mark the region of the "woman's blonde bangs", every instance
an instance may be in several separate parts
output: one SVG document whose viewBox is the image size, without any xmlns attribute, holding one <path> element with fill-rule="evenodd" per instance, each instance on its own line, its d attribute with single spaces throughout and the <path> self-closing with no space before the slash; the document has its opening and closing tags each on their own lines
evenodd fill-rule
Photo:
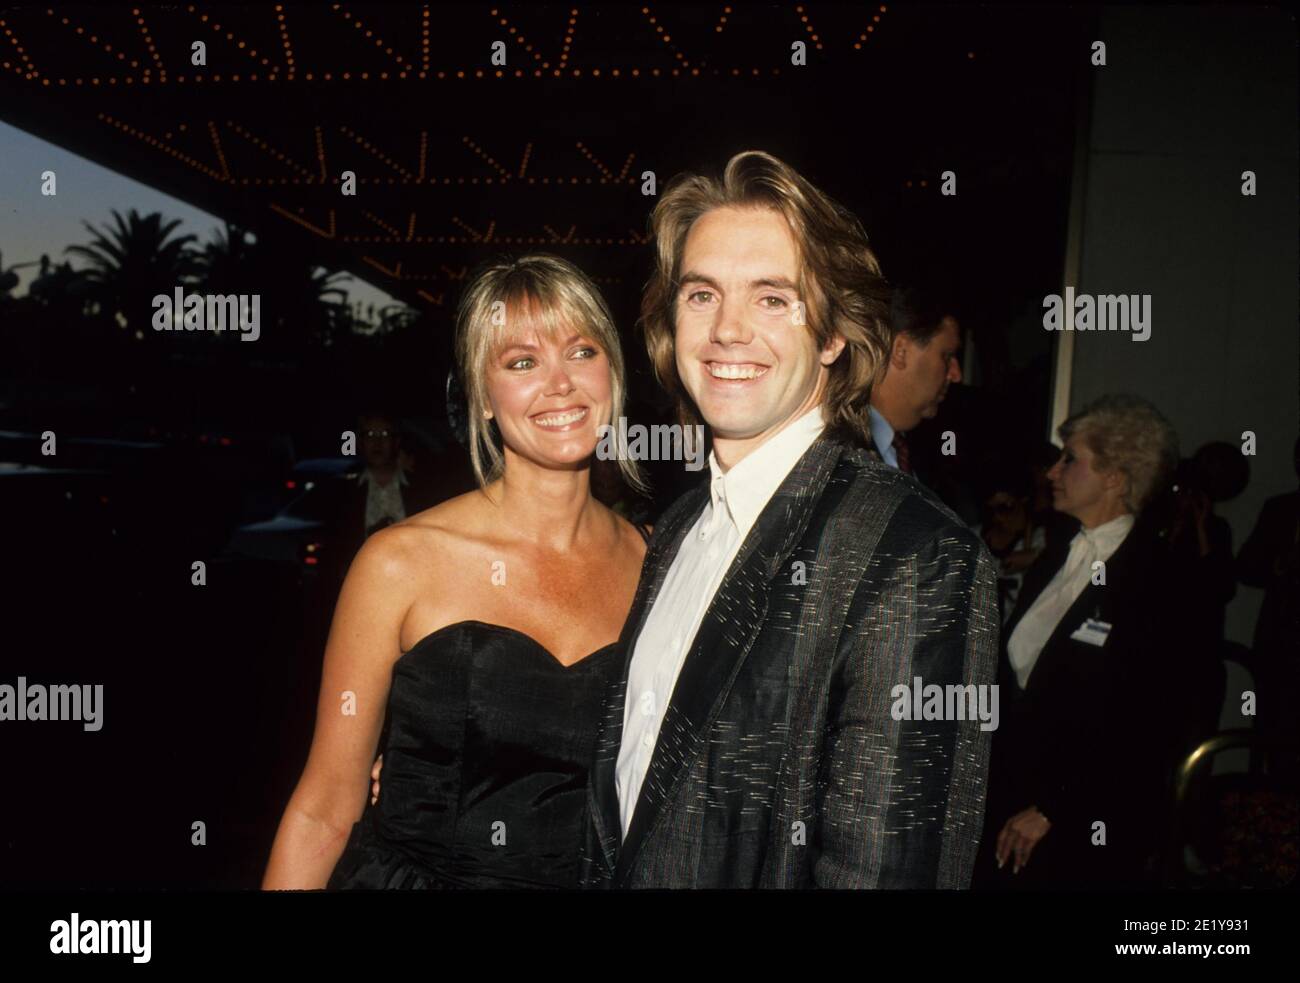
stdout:
<svg viewBox="0 0 1300 983">
<path fill-rule="evenodd" d="M 480 487 L 498 478 L 505 464 L 499 437 L 487 416 L 486 376 L 488 365 L 510 345 L 522 342 L 563 339 L 573 332 L 589 340 L 602 350 L 610 364 L 611 382 L 611 425 L 623 414 L 626 397 L 626 374 L 619 335 L 608 307 L 595 284 L 572 263 L 550 254 L 530 254 L 515 260 L 506 259 L 490 262 L 477 271 L 462 297 L 457 315 L 456 357 L 467 402 L 471 459 Z M 644 490 L 645 484 L 636 462 L 619 460 L 620 472 L 633 489 Z"/>
</svg>

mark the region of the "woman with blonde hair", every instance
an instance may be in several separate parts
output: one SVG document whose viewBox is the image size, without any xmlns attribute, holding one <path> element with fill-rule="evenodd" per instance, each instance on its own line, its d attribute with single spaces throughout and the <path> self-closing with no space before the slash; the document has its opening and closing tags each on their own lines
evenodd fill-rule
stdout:
<svg viewBox="0 0 1300 983">
<path fill-rule="evenodd" d="M 306 768 L 280 823 L 263 884 L 264 888 L 566 887 L 576 885 L 582 817 L 599 711 L 640 574 L 647 535 L 592 497 L 591 472 L 601 425 L 615 423 L 624 408 L 625 374 L 616 327 L 595 285 L 571 264 L 551 255 L 490 263 L 476 274 L 459 303 L 455 351 L 467 398 L 472 462 L 481 487 L 371 535 L 348 571 L 327 643 L 314 738 Z M 368 806 L 367 777 L 377 750 L 383 753 L 383 789 Z M 642 487 L 635 463 L 617 462 L 632 486 Z"/>
</svg>

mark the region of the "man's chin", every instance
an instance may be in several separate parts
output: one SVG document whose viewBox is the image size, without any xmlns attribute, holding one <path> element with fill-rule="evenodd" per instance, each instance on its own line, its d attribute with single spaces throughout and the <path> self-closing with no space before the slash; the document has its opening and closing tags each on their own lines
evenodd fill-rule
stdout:
<svg viewBox="0 0 1300 983">
<path fill-rule="evenodd" d="M 745 412 L 743 408 L 731 406 L 701 406 L 697 403 L 701 417 L 715 438 L 734 440 L 748 439 L 763 432 L 765 428 L 765 420 L 755 413 Z"/>
<path fill-rule="evenodd" d="M 716 432 L 732 429 L 739 422 L 743 424 L 745 418 L 752 415 L 737 401 L 713 398 L 708 398 L 708 394 L 688 391 L 699 416 L 710 429 Z"/>
<path fill-rule="evenodd" d="M 705 415 L 703 419 L 711 434 L 715 439 L 732 440 L 744 440 L 754 436 L 760 432 L 762 428 L 750 425 L 748 421 L 727 417 Z"/>
</svg>

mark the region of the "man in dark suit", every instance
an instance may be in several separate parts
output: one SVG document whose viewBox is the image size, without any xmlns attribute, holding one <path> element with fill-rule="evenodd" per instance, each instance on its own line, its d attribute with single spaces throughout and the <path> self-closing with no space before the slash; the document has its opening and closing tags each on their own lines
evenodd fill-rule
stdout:
<svg viewBox="0 0 1300 983">
<path fill-rule="evenodd" d="M 780 160 L 750 151 L 731 159 L 721 180 L 682 175 L 667 188 L 652 217 L 659 263 L 641 304 L 647 343 L 657 376 L 678 402 L 682 423 L 706 422 L 711 431 L 710 479 L 671 505 L 657 524 L 623 637 L 625 664 L 611 687 L 590 781 L 582 882 L 597 887 L 753 887 L 962 888 L 968 886 L 981 831 L 990 721 L 976 712 L 976 695 L 993 696 L 998 630 L 994 566 L 981 541 L 910 477 L 869 456 L 869 386 L 888 344 L 888 290 L 859 222 Z M 917 685 L 953 695 L 948 707 L 914 715 L 910 696 Z"/>
<path fill-rule="evenodd" d="M 870 396 L 871 435 L 874 448 L 886 464 L 908 473 L 916 472 L 907 435 L 924 420 L 935 418 L 951 384 L 962 382 L 960 355 L 962 340 L 960 324 L 954 315 L 954 307 L 944 294 L 934 287 L 915 285 L 896 290 L 891 300 L 890 323 L 892 332 L 887 359 L 882 364 Z"/>
</svg>

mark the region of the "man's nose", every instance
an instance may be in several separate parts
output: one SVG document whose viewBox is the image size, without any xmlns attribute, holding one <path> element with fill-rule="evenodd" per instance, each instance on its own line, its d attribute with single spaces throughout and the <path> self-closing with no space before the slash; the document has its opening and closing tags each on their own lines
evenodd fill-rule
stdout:
<svg viewBox="0 0 1300 983">
<path fill-rule="evenodd" d="M 746 343 L 749 339 L 750 334 L 746 326 L 738 303 L 725 301 L 720 306 L 711 334 L 711 341 L 721 344 Z"/>
<path fill-rule="evenodd" d="M 950 363 L 948 375 L 948 380 L 952 383 L 960 383 L 963 377 L 960 363 L 957 358 L 953 358 Z"/>
</svg>

